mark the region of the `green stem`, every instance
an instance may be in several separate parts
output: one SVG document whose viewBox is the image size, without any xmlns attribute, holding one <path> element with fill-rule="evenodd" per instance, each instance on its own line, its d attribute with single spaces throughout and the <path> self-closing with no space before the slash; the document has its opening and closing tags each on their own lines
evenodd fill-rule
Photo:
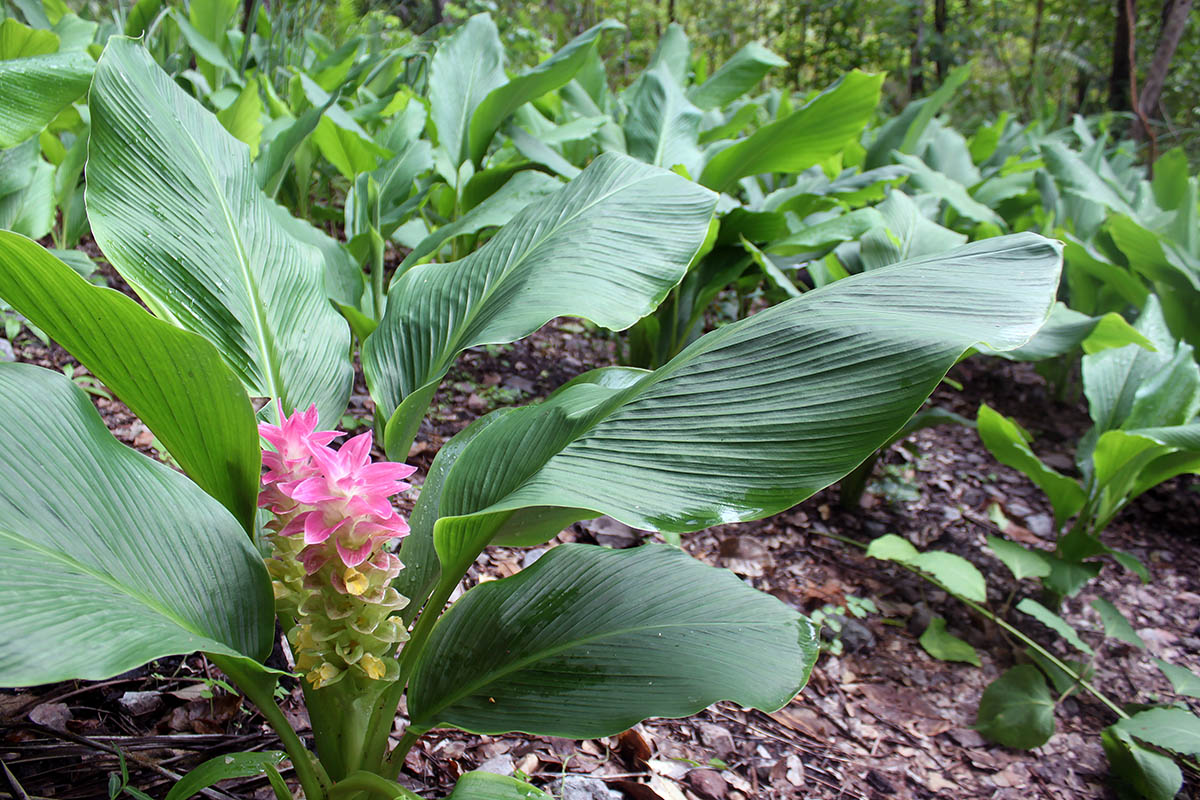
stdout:
<svg viewBox="0 0 1200 800">
<path fill-rule="evenodd" d="M 255 704 L 279 737 L 293 764 L 293 768 L 307 800 L 325 800 L 330 781 L 323 768 L 304 745 L 274 700 L 272 693 L 275 681 L 274 676 L 265 673 L 261 675 L 256 674 L 233 658 L 214 654 L 205 655 L 234 682 L 248 699 Z M 269 684 L 264 678 L 269 678 Z"/>
<path fill-rule="evenodd" d="M 397 746 L 385 760 L 382 771 L 385 776 L 395 780 L 398 775 L 408 753 L 421 735 L 427 732 L 428 728 L 417 728 L 410 726 L 405 732 Z"/>
<path fill-rule="evenodd" d="M 409 641 L 405 643 L 401 652 L 398 679 L 384 691 L 374 708 L 369 722 L 362 762 L 364 766 L 375 764 L 390 764 L 390 760 L 385 760 L 388 735 L 392 728 L 396 709 L 403 695 L 417 655 L 423 647 L 446 602 L 461 579 L 461 574 L 457 574 L 453 581 L 443 578 L 425 606 L 414 628 Z"/>
<path fill-rule="evenodd" d="M 1128 714 L 1068 665 L 1022 632 L 980 604 L 957 595 L 940 582 L 917 569 L 901 562 L 892 562 L 931 583 L 959 600 L 982 616 L 988 619 L 1038 653 L 1099 700 L 1122 719 L 1130 718 Z M 865 550 L 867 546 L 855 540 L 835 534 L 817 532 L 822 535 Z"/>
<path fill-rule="evenodd" d="M 359 793 L 363 792 L 390 800 L 422 800 L 419 796 L 393 781 L 367 771 L 357 771 L 347 776 L 332 787 L 329 791 L 328 796 L 329 800 L 349 800 Z"/>
<path fill-rule="evenodd" d="M 369 232 L 372 264 L 371 269 L 374 320 L 382 322 L 386 295 L 384 287 L 384 257 L 385 243 L 378 230 L 372 227 Z"/>
</svg>

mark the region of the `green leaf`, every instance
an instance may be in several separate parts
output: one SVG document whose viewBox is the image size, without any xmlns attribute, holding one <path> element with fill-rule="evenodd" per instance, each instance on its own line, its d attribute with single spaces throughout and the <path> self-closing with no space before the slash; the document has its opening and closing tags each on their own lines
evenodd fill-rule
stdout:
<svg viewBox="0 0 1200 800">
<path fill-rule="evenodd" d="M 1106 636 L 1118 639 L 1138 648 L 1145 648 L 1145 644 L 1125 617 L 1113 604 L 1102 598 L 1095 598 L 1090 605 L 1100 614 L 1105 630 Z"/>
<path fill-rule="evenodd" d="M 1032 749 L 1045 744 L 1054 733 L 1054 704 L 1042 673 L 1033 665 L 1021 665 L 1010 669 L 989 685 L 981 697 L 975 729 L 988 740 L 1010 747 L 1021 749 Z"/>
<path fill-rule="evenodd" d="M 1060 616 L 1046 608 L 1036 601 L 1030 598 L 1025 598 L 1016 606 L 1017 610 L 1029 615 L 1059 634 L 1070 644 L 1078 650 L 1088 655 L 1094 655 L 1094 650 L 1085 642 L 1081 639 L 1075 629 Z"/>
<path fill-rule="evenodd" d="M 0 462 L 0 566 L 6 577 L 0 585 L 0 605 L 8 612 L 0 616 L 0 686 L 28 686 L 74 679 L 101 680 L 164 656 L 201 650 L 243 659 L 267 657 L 274 628 L 272 591 L 263 562 L 235 518 L 184 476 L 126 447 L 112 437 L 86 395 L 61 374 L 25 364 L 0 364 L 0 451 L 8 456 Z"/>
<path fill-rule="evenodd" d="M 878 210 L 869 207 L 855 210 L 832 219 L 806 226 L 795 232 L 769 245 L 768 252 L 786 256 L 824 249 L 845 241 L 855 240 L 874 227 L 885 225 L 885 220 Z"/>
<path fill-rule="evenodd" d="M 702 158 L 698 143 L 701 111 L 688 100 L 681 87 L 664 65 L 644 73 L 626 95 L 629 111 L 623 126 L 629 155 L 651 164 L 668 168 L 681 164 L 691 176 L 698 172 Z"/>
<path fill-rule="evenodd" d="M 138 43 L 114 36 L 101 58 L 91 95 L 92 131 L 88 169 L 88 210 L 95 238 L 108 258 L 156 315 L 210 340 L 252 395 L 280 398 L 287 410 L 317 404 L 323 420 L 337 419 L 348 400 L 353 374 L 346 355 L 351 337 L 346 323 L 325 298 L 323 257 L 316 248 L 297 241 L 272 218 L 272 203 L 255 185 L 247 147 L 229 135 L 216 119 L 175 85 Z"/>
<path fill-rule="evenodd" d="M 136 38 L 143 36 L 160 12 L 164 4 L 163 0 L 139 0 L 128 10 L 124 31 L 124 35 Z"/>
<path fill-rule="evenodd" d="M 96 65 L 87 55 L 79 52 L 65 52 L 0 61 L 0 148 L 12 147 L 43 130 L 61 111 L 87 91 Z"/>
<path fill-rule="evenodd" d="M 1085 353 L 1095 353 L 1132 344 L 1136 344 L 1149 350 L 1155 349 L 1153 343 L 1135 329 L 1118 313 L 1110 312 L 1101 316 L 1089 316 L 1073 310 L 1061 302 L 1056 304 L 1044 326 L 1028 345 L 1005 354 L 1005 358 L 1021 361 L 1036 361 L 1069 353 L 1081 347 Z"/>
<path fill-rule="evenodd" d="M 968 237 L 937 224 L 925 216 L 918 205 L 902 191 L 892 190 L 884 201 L 875 208 L 883 217 L 884 225 L 870 230 L 861 236 L 861 257 L 864 268 L 869 270 L 911 259 L 943 253 L 965 243 Z"/>
<path fill-rule="evenodd" d="M 795 504 L 851 471 L 906 423 L 960 355 L 981 337 L 998 347 L 1018 345 L 1034 332 L 1049 307 L 1057 275 L 1058 246 L 1030 234 L 978 242 L 953 253 L 846 278 L 707 334 L 654 373 L 598 371 L 567 385 L 541 405 L 517 409 L 482 431 L 464 448 L 447 477 L 439 499 L 438 552 L 456 566 L 472 559 L 492 538 L 531 541 L 520 535 L 530 516 L 553 513 L 558 521 L 608 514 L 633 527 L 681 532 L 772 515 Z"/>
<path fill-rule="evenodd" d="M 1026 548 L 1020 545 L 998 537 L 989 535 L 987 539 L 989 549 L 1002 561 L 1018 581 L 1028 577 L 1040 578 L 1050 576 L 1051 566 L 1045 555 L 1037 551 Z"/>
<path fill-rule="evenodd" d="M 1175 693 L 1191 697 L 1200 698 L 1200 677 L 1190 670 L 1180 666 L 1174 665 L 1155 657 L 1155 662 L 1164 675 L 1170 680 Z"/>
<path fill-rule="evenodd" d="M 156 319 L 119 292 L 94 286 L 31 240 L 0 231 L 0 297 L 65 348 L 129 406 L 157 437 L 193 480 L 230 510 L 249 531 L 253 529 L 260 470 L 260 455 L 253 411 L 243 389 L 208 341 Z"/>
<path fill-rule="evenodd" d="M 279 751 L 258 751 L 260 752 L 230 753 L 217 756 L 202 763 L 190 771 L 170 789 L 164 800 L 186 800 L 221 781 L 233 778 L 251 777 L 267 774 L 269 769 L 273 769 L 286 757 L 286 753 Z"/>
<path fill-rule="evenodd" d="M 987 603 L 986 584 L 982 575 L 975 566 L 965 559 L 954 554 L 937 551 L 928 551 L 919 554 L 910 564 L 930 575 L 952 594 L 979 603 Z"/>
<path fill-rule="evenodd" d="M 611 329 L 625 328 L 652 310 L 682 277 L 691 258 L 704 239 L 715 200 L 712 194 L 677 176 L 613 153 L 597 158 L 580 177 L 549 198 L 522 211 L 481 249 L 455 263 L 414 266 L 390 287 L 385 318 L 363 346 L 364 372 L 380 412 L 391 416 L 385 437 L 388 452 L 402 459 L 437 384 L 461 351 L 471 346 L 512 341 L 530 333 L 555 316 L 582 316 Z M 636 250 L 639 258 L 627 259 L 627 253 Z"/>
<path fill-rule="evenodd" d="M 34 239 L 41 238 L 49 233 L 53 225 L 55 208 L 54 195 L 54 177 L 55 171 L 52 165 L 38 158 L 35 163 L 33 172 L 30 182 L 20 190 L 0 199 L 0 229 L 7 229 Z"/>
<path fill-rule="evenodd" d="M 494 135 L 506 118 L 522 105 L 563 86 L 582 68 L 602 32 L 625 27 L 614 20 L 606 19 L 577 36 L 551 57 L 528 72 L 490 91 L 477 106 L 471 115 L 468 132 L 470 159 L 480 166 Z"/>
<path fill-rule="evenodd" d="M 616 733 L 649 716 L 684 717 L 722 699 L 770 711 L 786 705 L 806 682 L 817 652 L 814 629 L 803 617 L 774 598 L 751 589 L 730 572 L 705 566 L 674 547 L 655 544 L 618 552 L 588 545 L 563 545 L 552 549 L 518 576 L 479 585 L 466 593 L 439 621 L 417 661 L 410 687 L 409 712 L 415 726 L 446 724 L 481 733 L 517 732 L 587 739 Z"/>
<path fill-rule="evenodd" d="M 897 152 L 892 155 L 897 161 L 911 170 L 910 181 L 920 190 L 931 193 L 948 204 L 961 216 L 974 221 L 994 224 L 1003 229 L 1008 229 L 1004 220 L 988 207 L 973 199 L 962 184 L 931 168 L 921 158 Z"/>
<path fill-rule="evenodd" d="M 870 557 L 882 560 L 889 560 L 908 565 L 912 565 L 921 553 L 910 542 L 895 534 L 886 534 L 871 541 L 866 554 Z"/>
<path fill-rule="evenodd" d="M 858 136 L 871 118 L 879 99 L 883 75 L 871 75 L 854 70 L 790 115 L 760 128 L 750 136 L 722 150 L 712 157 L 702 171 L 699 183 L 719 191 L 729 191 L 741 177 L 774 172 L 799 172 L 841 151 L 846 144 Z"/>
<path fill-rule="evenodd" d="M 249 80 L 234 102 L 217 114 L 217 118 L 226 129 L 236 138 L 249 146 L 251 159 L 257 158 L 260 143 L 263 131 L 261 116 L 264 110 L 256 81 Z"/>
<path fill-rule="evenodd" d="M 1150 744 L 1183 754 L 1193 756 L 1200 755 L 1200 719 L 1186 709 L 1173 708 L 1153 708 L 1139 713 L 1130 718 L 1119 721 L 1113 727 Z"/>
<path fill-rule="evenodd" d="M 552 796 L 524 782 L 514 778 L 481 771 L 473 771 L 463 774 L 458 780 L 452 793 L 444 800 L 553 800 Z"/>
<path fill-rule="evenodd" d="M 504 54 L 497 28 L 489 15 L 485 13 L 472 16 L 440 44 L 430 62 L 429 95 L 432 121 L 436 128 L 439 146 L 450 156 L 454 169 L 469 158 L 469 127 L 473 113 L 493 91 L 508 82 L 504 71 Z"/>
<path fill-rule="evenodd" d="M 59 50 L 59 39 L 52 31 L 34 29 L 21 24 L 15 19 L 11 17 L 0 23 L 0 61 L 36 56 L 53 54 Z"/>
<path fill-rule="evenodd" d="M 941 617 L 933 617 L 919 641 L 922 647 L 928 654 L 934 658 L 945 661 L 953 661 L 969 663 L 977 667 L 981 667 L 981 662 L 977 652 L 971 645 L 946 631 L 946 620 Z"/>
<path fill-rule="evenodd" d="M 1101 741 L 1113 773 L 1121 783 L 1130 788 L 1138 797 L 1147 800 L 1173 800 L 1182 788 L 1183 775 L 1172 758 L 1138 745 L 1131 736 L 1116 726 L 1111 726 L 1101 732 Z"/>
<path fill-rule="evenodd" d="M 1031 437 L 1014 421 L 998 413 L 985 404 L 981 404 L 977 418 L 978 433 L 989 451 L 999 462 L 1022 472 L 1046 493 L 1054 509 L 1055 525 L 1060 527 L 1083 507 L 1086 497 L 1083 488 L 1073 479 L 1061 474 L 1041 461 L 1028 446 Z"/>
<path fill-rule="evenodd" d="M 950 101 L 961 85 L 971 76 L 971 64 L 966 64 L 951 71 L 944 82 L 928 97 L 909 103 L 902 112 L 894 117 L 881 127 L 867 152 L 864 163 L 864 169 L 873 169 L 889 164 L 893 150 L 908 154 L 915 153 L 917 145 L 929 124 L 946 103 Z"/>
<path fill-rule="evenodd" d="M 728 105 L 756 86 L 772 67 L 786 67 L 789 62 L 757 43 L 751 42 L 740 49 L 702 84 L 689 92 L 689 99 L 698 107 L 705 110 L 721 108 Z"/>
<path fill-rule="evenodd" d="M 426 257 L 436 252 L 447 242 L 458 236 L 474 233 L 489 227 L 497 227 L 505 225 L 521 210 L 532 203 L 543 199 L 562 188 L 562 182 L 537 170 L 526 170 L 517 173 L 495 193 L 456 220 L 440 227 L 426 238 L 404 258 L 393 276 L 393 283 L 411 267 Z"/>
</svg>

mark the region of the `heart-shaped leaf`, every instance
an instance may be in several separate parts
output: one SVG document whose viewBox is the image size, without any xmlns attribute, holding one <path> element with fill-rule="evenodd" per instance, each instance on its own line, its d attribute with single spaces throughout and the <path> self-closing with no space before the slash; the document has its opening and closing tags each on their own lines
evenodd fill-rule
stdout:
<svg viewBox="0 0 1200 800">
<path fill-rule="evenodd" d="M 486 734 L 514 731 L 571 738 L 589 738 L 621 732 L 647 716 L 685 717 L 722 698 L 770 711 L 782 707 L 804 686 L 818 651 L 811 623 L 776 599 L 751 589 L 730 572 L 705 566 L 674 547 L 656 544 L 619 552 L 588 545 L 564 545 L 551 550 L 533 565 L 512 578 L 483 584 L 467 592 L 437 624 L 416 665 L 410 686 L 409 709 L 414 725 L 424 728 L 443 723 Z"/>
<path fill-rule="evenodd" d="M 981 697 L 975 729 L 988 740 L 1010 747 L 1021 749 L 1032 749 L 1046 743 L 1054 732 L 1054 703 L 1043 675 L 1035 666 L 1026 664 L 1011 668 L 988 686 Z"/>
<path fill-rule="evenodd" d="M 0 569 L 4 574 L 0 595 L 0 686 L 26 686 L 73 679 L 102 680 L 160 657 L 199 650 L 242 659 L 263 659 L 269 654 L 274 626 L 272 589 L 263 561 L 234 517 L 187 478 L 114 440 L 85 394 L 60 374 L 26 364 L 0 364 L 0 473 Z"/>
</svg>

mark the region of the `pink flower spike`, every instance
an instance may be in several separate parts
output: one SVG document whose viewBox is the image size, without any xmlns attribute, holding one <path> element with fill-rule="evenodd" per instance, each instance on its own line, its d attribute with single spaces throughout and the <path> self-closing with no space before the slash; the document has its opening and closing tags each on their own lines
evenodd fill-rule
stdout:
<svg viewBox="0 0 1200 800">
<path fill-rule="evenodd" d="M 351 548 L 344 545 L 342 538 L 336 539 L 336 548 L 339 556 L 344 564 L 349 567 L 356 567 L 366 561 L 371 554 L 374 548 L 374 542 L 369 538 L 360 546 L 356 548 Z"/>
<path fill-rule="evenodd" d="M 305 545 L 319 544 L 324 542 L 334 533 L 345 526 L 349 521 L 345 519 L 340 519 L 333 526 L 326 525 L 323 514 L 319 511 L 314 511 L 308 515 L 304 525 Z"/>
</svg>

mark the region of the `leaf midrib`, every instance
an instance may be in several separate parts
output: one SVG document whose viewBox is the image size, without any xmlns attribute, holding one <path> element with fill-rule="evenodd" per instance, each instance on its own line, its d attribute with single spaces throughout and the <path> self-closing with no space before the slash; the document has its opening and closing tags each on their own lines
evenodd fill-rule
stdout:
<svg viewBox="0 0 1200 800">
<path fill-rule="evenodd" d="M 199 157 L 198 161 L 215 191 L 215 195 L 221 210 L 234 247 L 243 283 L 251 302 L 251 316 L 256 343 L 266 363 L 262 365 L 268 391 L 272 397 L 282 399 L 279 375 L 279 366 L 267 342 L 267 325 L 257 286 L 251 271 L 244 245 L 221 186 L 208 161 L 208 155 L 200 146 L 188 128 L 181 120 L 178 128 L 183 132 L 185 140 Z M 170 117 L 174 112 L 162 92 L 155 92 L 153 99 L 156 106 Z M 130 81 L 129 86 L 136 90 L 136 86 Z"/>
<path fill-rule="evenodd" d="M 717 628 L 764 624 L 760 619 L 756 621 L 676 623 L 651 625 L 614 629 L 544 649 L 512 662 L 503 668 L 489 672 L 486 676 L 449 695 L 446 701 L 430 709 L 423 719 L 433 722 L 438 714 L 484 687 L 520 670 L 538 661 L 544 660 L 569 650 L 602 640 L 640 632 L 687 627 L 692 628 Z"/>
<path fill-rule="evenodd" d="M 597 197 L 574 214 L 562 220 L 526 247 L 522 253 L 493 275 L 488 271 L 483 274 L 484 284 L 488 287 L 471 306 L 435 361 L 430 361 L 437 366 L 428 371 L 426 380 L 417 387 L 410 395 L 441 377 L 432 377 L 448 368 L 455 355 L 467 346 L 462 344 L 466 332 L 471 328 L 481 309 L 488 305 L 489 300 L 501 285 L 551 237 L 557 234 L 564 227 L 572 223 L 596 206 L 615 195 L 660 176 L 655 174 L 649 174 L 628 183 L 624 183 Z M 474 257 L 481 257 L 484 251 L 478 252 L 456 262 L 426 266 L 446 268 Z M 565 191 L 569 184 L 558 191 Z M 415 273 L 415 269 L 406 274 Z"/>
</svg>

